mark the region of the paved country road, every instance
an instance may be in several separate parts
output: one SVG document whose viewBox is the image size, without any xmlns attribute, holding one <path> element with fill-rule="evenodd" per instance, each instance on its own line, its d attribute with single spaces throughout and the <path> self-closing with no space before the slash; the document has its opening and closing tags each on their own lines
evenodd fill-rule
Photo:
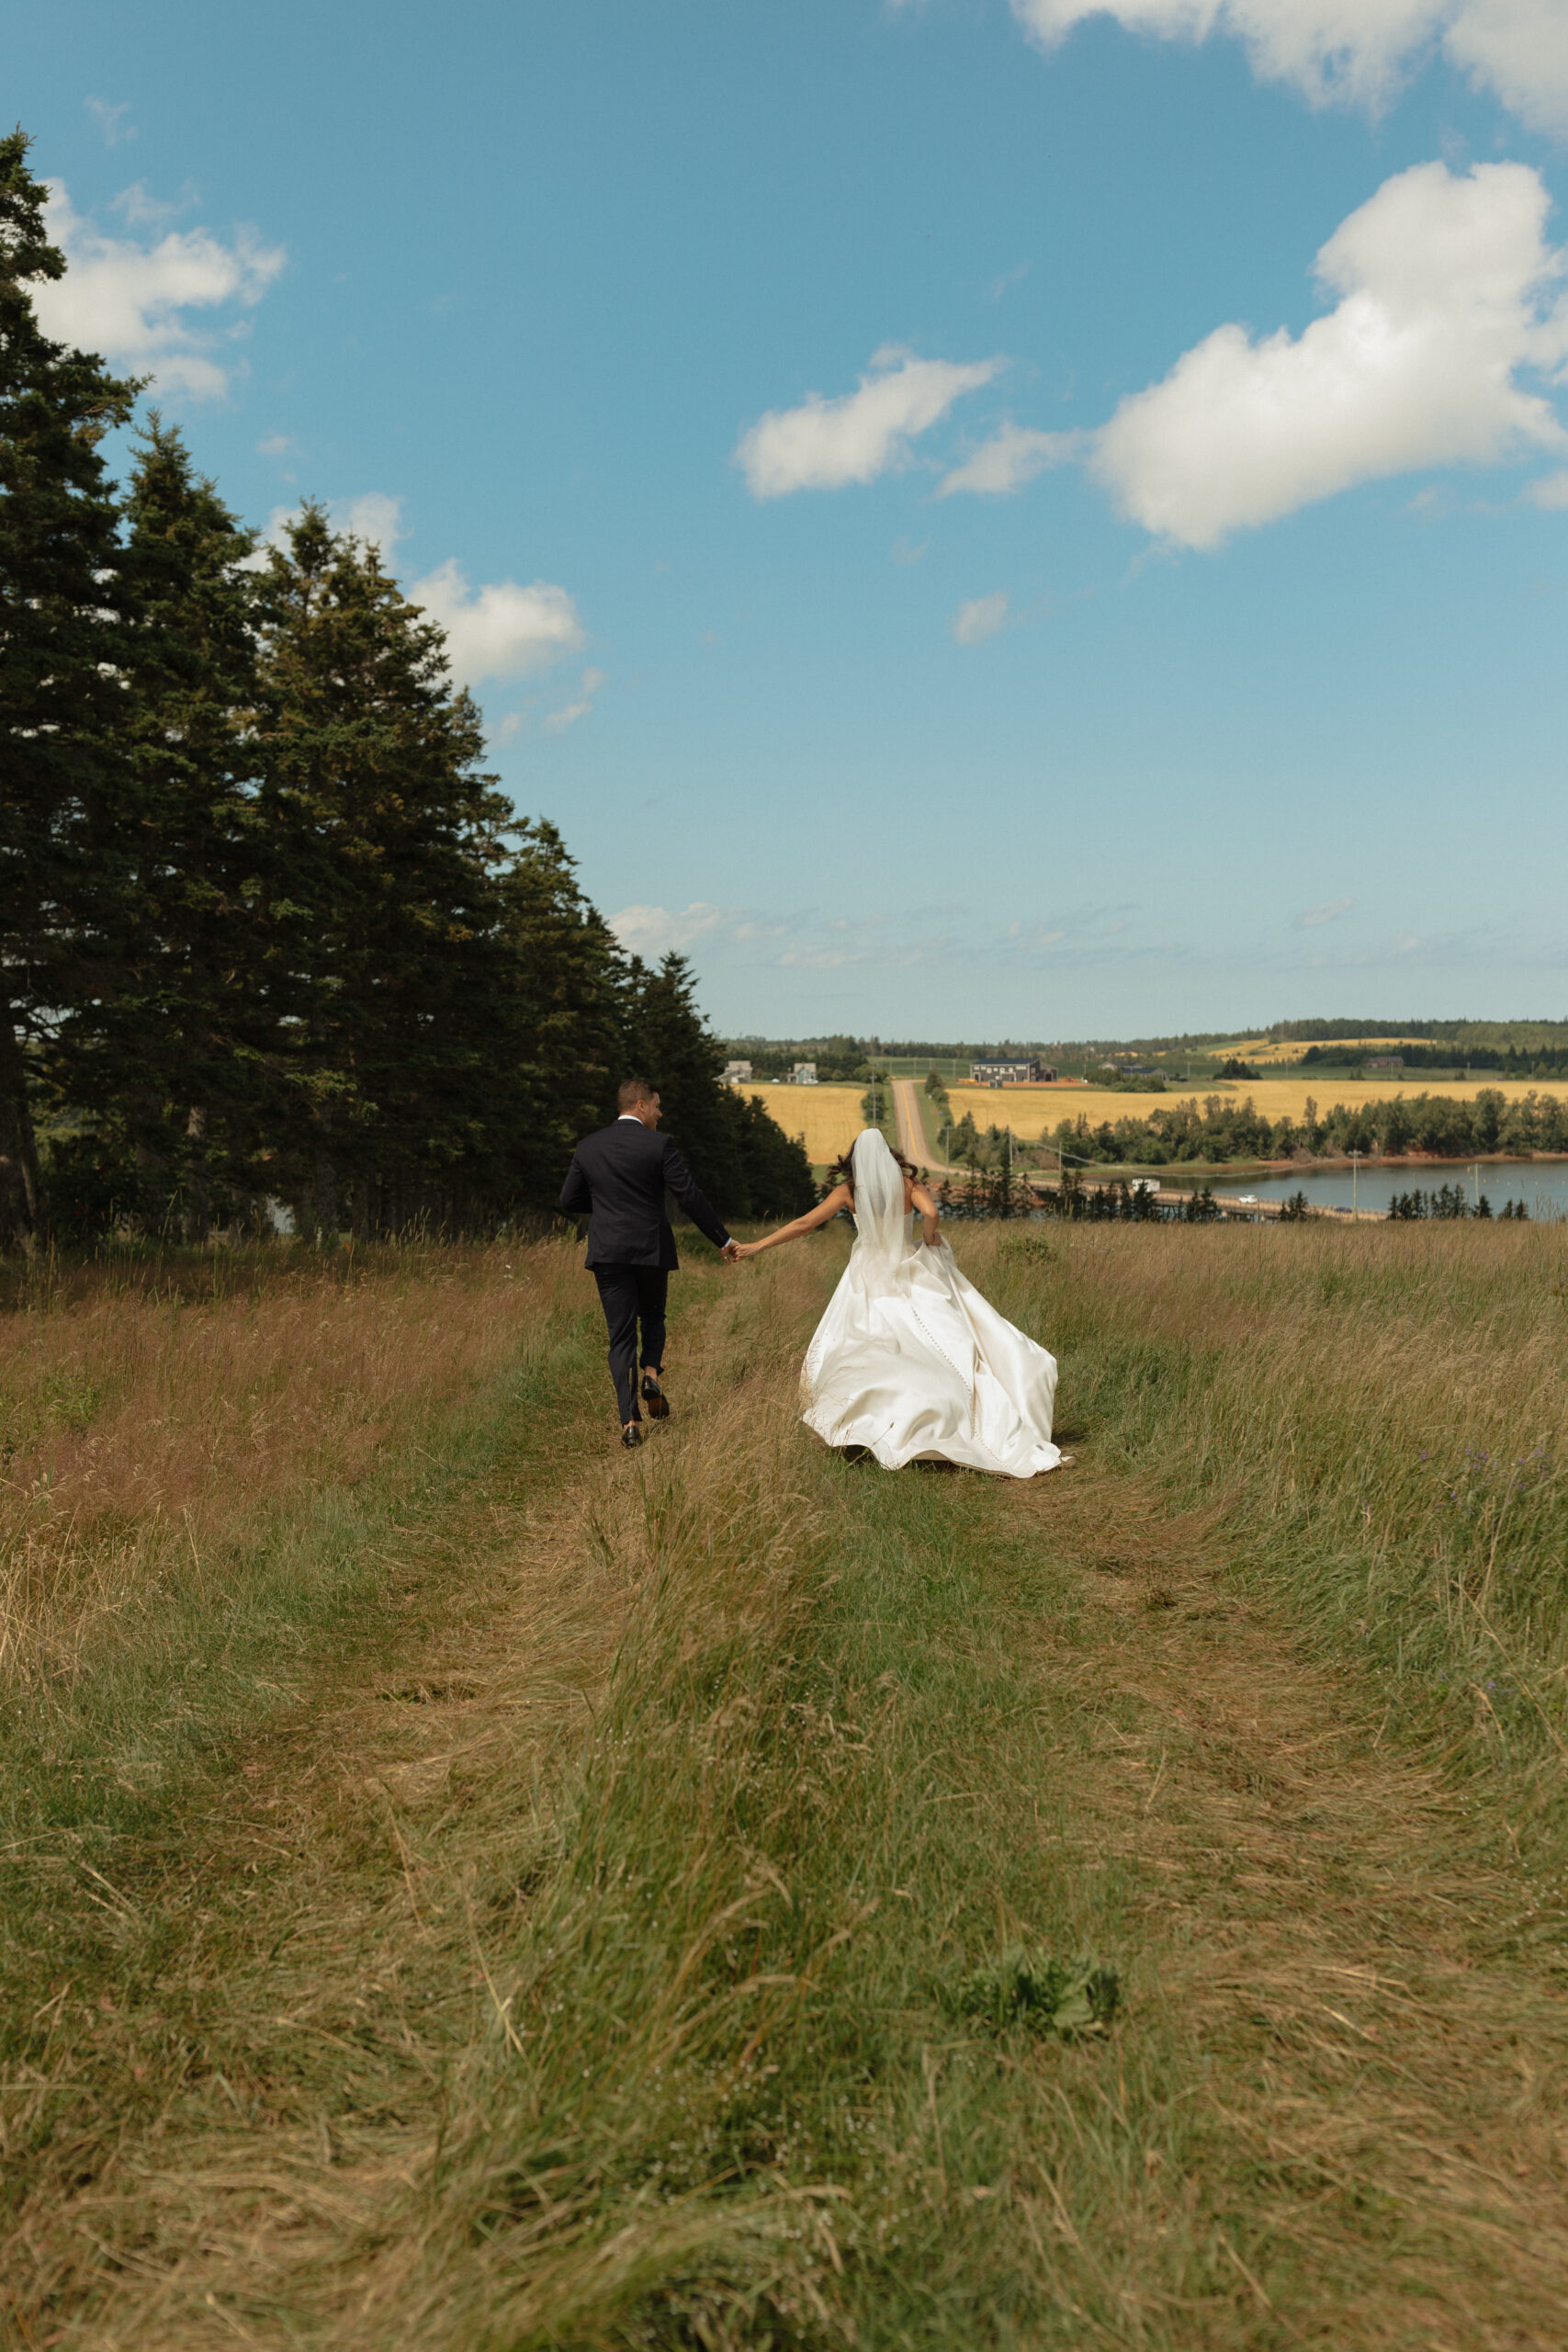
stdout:
<svg viewBox="0 0 1568 2352">
<path fill-rule="evenodd" d="M 925 1135 L 915 1080 L 894 1078 L 891 1082 L 893 1093 L 899 1150 L 917 1166 L 937 1164 Z"/>
</svg>

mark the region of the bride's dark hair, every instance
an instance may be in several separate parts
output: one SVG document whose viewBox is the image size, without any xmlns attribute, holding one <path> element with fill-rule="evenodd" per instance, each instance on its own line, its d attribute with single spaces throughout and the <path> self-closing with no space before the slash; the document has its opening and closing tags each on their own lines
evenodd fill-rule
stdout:
<svg viewBox="0 0 1568 2352">
<path fill-rule="evenodd" d="M 853 1150 L 852 1145 L 829 1170 L 828 1185 L 829 1191 L 840 1183 L 846 1184 L 853 1198 L 852 1158 Z M 919 1170 L 896 1148 L 889 1146 L 890 1153 L 905 1177 L 911 1182 L 919 1180 Z"/>
</svg>

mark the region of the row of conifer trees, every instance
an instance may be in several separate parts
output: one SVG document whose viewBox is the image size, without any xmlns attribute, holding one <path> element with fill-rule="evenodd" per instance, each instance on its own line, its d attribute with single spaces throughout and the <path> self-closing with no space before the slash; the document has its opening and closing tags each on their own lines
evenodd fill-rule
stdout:
<svg viewBox="0 0 1568 2352">
<path fill-rule="evenodd" d="M 277 547 L 262 551 L 155 413 L 142 425 L 123 490 L 106 465 L 105 435 L 130 424 L 141 387 L 41 332 L 31 290 L 64 267 L 45 236 L 40 187 L 20 132 L 0 141 L 0 1250 L 127 1223 L 201 1237 L 285 1203 L 306 1232 L 486 1227 L 552 1204 L 574 1136 L 610 1114 L 616 1079 L 636 1069 L 660 1083 L 668 1124 L 725 1216 L 796 1211 L 813 1197 L 807 1159 L 761 1109 L 717 1084 L 722 1051 L 701 1021 L 687 967 L 673 956 L 654 970 L 623 953 L 578 886 L 563 841 L 547 821 L 519 821 L 487 772 L 478 708 L 451 684 L 442 630 L 402 595 L 373 548 L 334 532 L 321 508 L 307 504 Z"/>
</svg>

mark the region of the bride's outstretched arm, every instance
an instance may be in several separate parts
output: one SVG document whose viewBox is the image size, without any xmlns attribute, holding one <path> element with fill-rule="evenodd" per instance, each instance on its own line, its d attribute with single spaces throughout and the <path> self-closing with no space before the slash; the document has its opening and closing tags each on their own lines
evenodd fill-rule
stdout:
<svg viewBox="0 0 1568 2352">
<path fill-rule="evenodd" d="M 838 1214 L 840 1210 L 852 1205 L 852 1196 L 849 1185 L 840 1182 L 811 1211 L 757 1240 L 739 1246 L 738 1253 L 740 1258 L 748 1258 L 819 1227 Z"/>
<path fill-rule="evenodd" d="M 936 1202 L 925 1187 L 918 1184 L 912 1186 L 910 1194 L 911 1205 L 919 1212 L 922 1219 L 923 1240 L 927 1246 L 935 1246 L 939 1238 L 939 1215 Z"/>
</svg>

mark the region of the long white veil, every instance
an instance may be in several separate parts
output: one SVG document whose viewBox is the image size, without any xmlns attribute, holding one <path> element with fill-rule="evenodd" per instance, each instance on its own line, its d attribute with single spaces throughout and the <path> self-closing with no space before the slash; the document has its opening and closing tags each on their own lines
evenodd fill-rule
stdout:
<svg viewBox="0 0 1568 2352">
<path fill-rule="evenodd" d="M 908 1243 L 903 1172 L 879 1129 L 864 1129 L 852 1148 L 851 1177 L 856 1230 L 868 1274 L 889 1274 L 907 1253 Z"/>
</svg>

